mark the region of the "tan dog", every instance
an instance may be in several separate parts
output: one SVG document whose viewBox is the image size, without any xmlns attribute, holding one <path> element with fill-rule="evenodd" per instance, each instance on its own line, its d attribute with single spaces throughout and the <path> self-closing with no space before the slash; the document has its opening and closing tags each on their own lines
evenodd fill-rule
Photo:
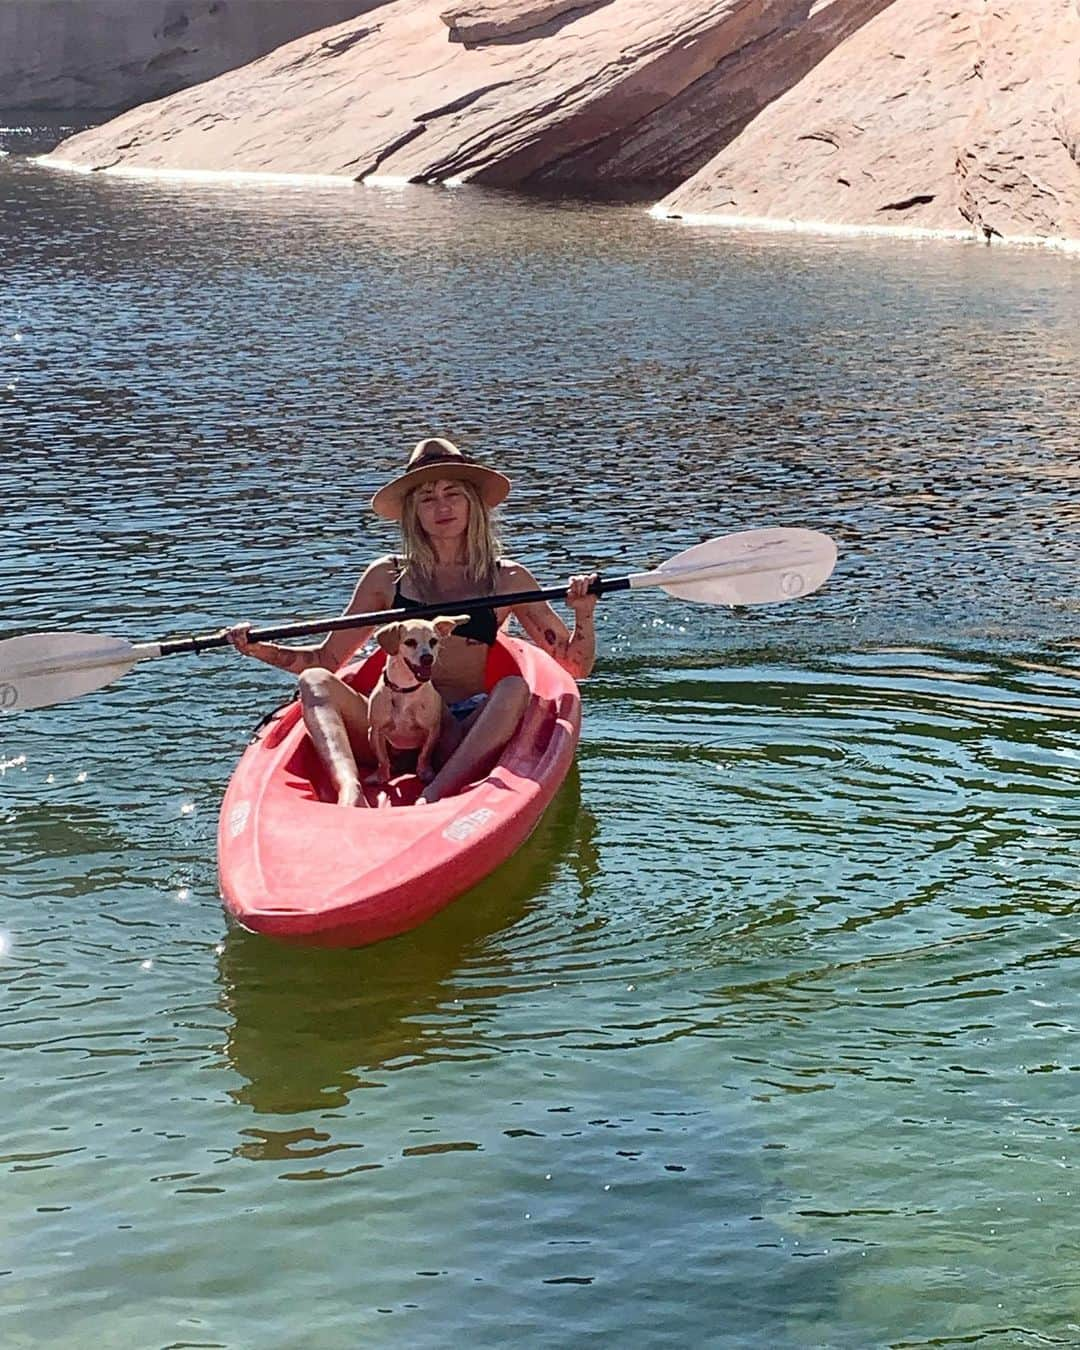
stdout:
<svg viewBox="0 0 1080 1350">
<path fill-rule="evenodd" d="M 430 782 L 434 775 L 431 759 L 440 735 L 444 704 L 431 681 L 440 642 L 469 616 L 439 616 L 431 622 L 421 619 L 407 620 L 384 626 L 375 632 L 374 637 L 387 654 L 384 668 L 369 698 L 368 711 L 370 744 L 378 765 L 373 781 L 388 782 L 393 775 L 392 756 L 397 752 L 418 751 L 416 773 L 423 783 Z"/>
</svg>

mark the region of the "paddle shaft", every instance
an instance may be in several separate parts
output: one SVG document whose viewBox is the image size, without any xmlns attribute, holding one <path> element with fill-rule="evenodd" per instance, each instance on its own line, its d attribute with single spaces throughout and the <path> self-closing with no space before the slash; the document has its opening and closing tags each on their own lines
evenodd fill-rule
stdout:
<svg viewBox="0 0 1080 1350">
<path fill-rule="evenodd" d="M 498 607 L 511 607 L 522 604 L 554 600 L 565 597 L 567 589 L 565 585 L 458 601 L 450 601 L 327 619 L 309 620 L 271 628 L 250 630 L 248 636 L 250 643 L 308 636 L 330 631 L 379 626 L 413 618 L 431 618 L 451 614 L 472 613 Z M 224 631 L 209 635 L 170 640 L 158 644 L 157 654 L 163 656 L 187 653 L 196 653 L 230 645 Z M 626 577 L 607 581 L 598 578 L 589 589 L 598 596 L 631 589 L 633 578 Z"/>
<path fill-rule="evenodd" d="M 658 567 L 621 578 L 594 581 L 589 589 L 597 596 L 655 586 L 674 599 L 732 607 L 781 603 L 812 593 L 825 583 L 836 565 L 836 545 L 828 536 L 812 530 L 778 528 L 738 532 L 694 545 Z M 125 674 L 132 666 L 162 656 L 225 648 L 229 643 L 230 628 L 203 635 L 178 637 L 133 645 L 123 639 L 82 632 L 26 634 L 0 640 L 0 713 L 46 707 L 88 694 Z M 566 584 L 548 588 L 399 607 L 370 613 L 338 615 L 247 631 L 253 642 L 302 637 L 344 629 L 372 629 L 411 618 L 468 615 L 496 608 L 513 608 L 566 597 Z"/>
<path fill-rule="evenodd" d="M 308 636 L 330 631 L 380 626 L 412 618 L 432 618 L 453 613 L 470 614 L 492 608 L 510 608 L 518 605 L 560 599 L 566 595 L 566 584 L 560 586 L 399 608 L 356 615 L 345 615 L 298 622 L 271 628 L 249 630 L 248 641 L 253 642 Z M 666 566 L 647 572 L 609 580 L 597 578 L 588 589 L 599 596 L 650 586 L 675 585 L 718 576 L 735 577 L 769 570 L 763 560 L 747 557 L 720 563 L 700 562 L 681 567 Z M 230 645 L 224 630 L 214 634 L 170 640 L 157 644 L 155 654 L 163 656 L 204 651 Z"/>
</svg>

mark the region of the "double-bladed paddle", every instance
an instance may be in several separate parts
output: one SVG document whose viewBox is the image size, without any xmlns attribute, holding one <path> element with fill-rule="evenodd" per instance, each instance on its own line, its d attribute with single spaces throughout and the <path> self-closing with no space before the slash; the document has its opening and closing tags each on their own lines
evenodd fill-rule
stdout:
<svg viewBox="0 0 1080 1350">
<path fill-rule="evenodd" d="M 809 594 L 823 585 L 833 571 L 838 553 L 830 536 L 806 529 L 771 528 L 729 534 L 695 545 L 654 569 L 613 580 L 597 579 L 592 588 L 598 596 L 655 586 L 676 598 L 709 604 L 744 606 L 779 603 Z M 0 641 L 0 711 L 30 710 L 68 701 L 109 684 L 139 662 L 177 654 L 196 653 L 230 645 L 224 630 L 208 635 L 134 644 L 119 638 L 76 632 L 29 634 Z M 378 626 L 411 617 L 433 617 L 452 611 L 456 614 L 562 598 L 566 585 L 371 613 L 334 616 L 250 631 L 251 642 L 306 636 L 333 630 Z"/>
</svg>

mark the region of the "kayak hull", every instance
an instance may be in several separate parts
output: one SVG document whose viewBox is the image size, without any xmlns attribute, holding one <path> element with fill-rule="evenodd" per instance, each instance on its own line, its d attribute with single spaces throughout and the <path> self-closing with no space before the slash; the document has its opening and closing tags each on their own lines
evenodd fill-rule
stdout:
<svg viewBox="0 0 1080 1350">
<path fill-rule="evenodd" d="M 222 803 L 218 832 L 219 881 L 226 909 L 243 927 L 281 941 L 328 947 L 364 946 L 403 933 L 424 922 L 503 863 L 532 832 L 570 768 L 580 732 L 580 696 L 574 680 L 545 653 L 530 644 L 500 635 L 488 658 L 487 687 L 510 674 L 524 678 L 530 697 L 518 729 L 487 776 L 452 797 L 419 808 L 410 805 L 421 788 L 414 775 L 396 779 L 377 807 L 339 808 L 301 720 L 298 703 L 290 704 L 261 729 L 236 766 Z M 343 677 L 362 693 L 372 689 L 385 658 L 380 650 Z M 368 800 L 379 800 L 373 787 Z"/>
</svg>

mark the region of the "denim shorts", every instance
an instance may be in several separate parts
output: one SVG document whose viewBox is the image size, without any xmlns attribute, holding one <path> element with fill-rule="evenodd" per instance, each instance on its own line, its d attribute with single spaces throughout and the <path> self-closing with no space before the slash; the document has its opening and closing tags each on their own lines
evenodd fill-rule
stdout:
<svg viewBox="0 0 1080 1350">
<path fill-rule="evenodd" d="M 467 718 L 487 700 L 488 696 L 487 692 L 481 692 L 474 695 L 449 704 L 448 708 L 450 712 L 457 720 L 461 721 Z"/>
</svg>

